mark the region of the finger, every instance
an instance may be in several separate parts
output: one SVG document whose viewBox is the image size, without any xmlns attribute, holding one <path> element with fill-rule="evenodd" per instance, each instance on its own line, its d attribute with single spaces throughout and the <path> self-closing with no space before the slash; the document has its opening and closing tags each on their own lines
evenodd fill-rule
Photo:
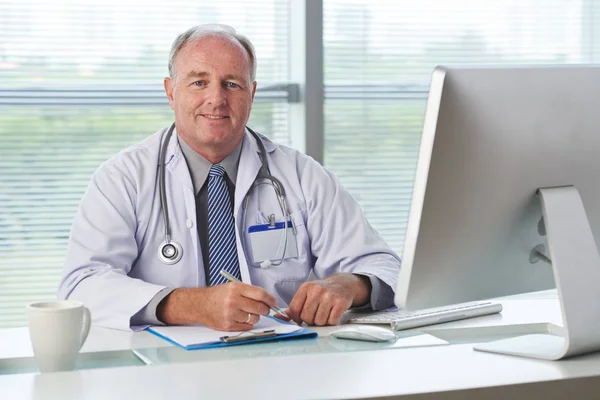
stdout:
<svg viewBox="0 0 600 400">
<path fill-rule="evenodd" d="M 307 285 L 302 284 L 294 296 L 289 305 L 288 311 L 289 309 L 288 315 L 296 322 L 300 324 L 303 322 L 300 316 L 307 298 Z"/>
<path fill-rule="evenodd" d="M 244 324 L 240 322 L 236 322 L 235 324 L 231 325 L 231 329 L 223 329 L 229 332 L 243 332 L 248 331 L 253 328 L 254 328 L 254 325 L 246 324 Z"/>
<path fill-rule="evenodd" d="M 339 303 L 334 305 L 330 312 L 329 317 L 327 323 L 329 325 L 335 325 L 339 324 L 339 322 L 343 314 L 347 309 L 343 304 Z"/>
<path fill-rule="evenodd" d="M 320 301 L 315 314 L 313 324 L 319 326 L 323 326 L 327 324 L 333 306 L 330 302 Z"/>
<path fill-rule="evenodd" d="M 270 309 L 265 303 L 251 299 L 243 297 L 240 298 L 239 306 L 240 310 L 244 312 L 259 315 L 265 315 L 263 316 L 269 315 Z"/>
<path fill-rule="evenodd" d="M 319 303 L 318 297 L 309 295 L 306 300 L 304 304 L 303 308 L 300 314 L 300 318 L 308 324 L 313 325 Z"/>
<path fill-rule="evenodd" d="M 275 297 L 270 294 L 264 289 L 257 286 L 243 284 L 240 290 L 241 290 L 240 294 L 244 297 L 256 301 L 261 302 L 267 305 L 267 307 L 272 307 L 276 305 L 277 301 Z"/>
<path fill-rule="evenodd" d="M 293 318 L 289 317 L 290 313 L 289 308 L 283 311 L 289 316 L 285 316 L 283 315 L 278 313 L 274 314 L 274 317 L 284 321 L 289 321 Z"/>
<path fill-rule="evenodd" d="M 236 318 L 236 322 L 243 324 L 246 324 L 252 326 L 257 323 L 260 319 L 260 315 L 255 314 L 241 311 Z"/>
<path fill-rule="evenodd" d="M 233 305 L 241 309 L 246 312 L 261 315 L 269 315 L 271 306 L 276 304 L 276 299 L 263 289 L 259 287 L 239 282 L 226 283 L 228 284 L 234 299 Z"/>
<path fill-rule="evenodd" d="M 259 316 L 241 312 L 237 312 L 233 320 L 229 320 L 221 321 L 222 322 L 213 328 L 224 331 L 246 331 L 253 328 L 256 323 L 260 317 Z"/>
<path fill-rule="evenodd" d="M 238 331 L 247 331 L 253 328 L 253 325 L 243 323 L 235 322 L 233 323 L 227 324 L 221 327 L 216 328 L 218 329 L 218 330 L 231 332 Z"/>
</svg>

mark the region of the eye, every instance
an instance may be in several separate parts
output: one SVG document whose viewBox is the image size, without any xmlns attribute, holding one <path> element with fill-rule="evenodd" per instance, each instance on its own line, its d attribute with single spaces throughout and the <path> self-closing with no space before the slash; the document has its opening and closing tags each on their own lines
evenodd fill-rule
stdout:
<svg viewBox="0 0 600 400">
<path fill-rule="evenodd" d="M 205 81 L 201 80 L 200 80 L 193 82 L 193 85 L 196 86 L 200 87 L 205 85 Z"/>
<path fill-rule="evenodd" d="M 225 87 L 230 88 L 237 88 L 241 87 L 237 84 L 233 82 L 228 81 L 226 82 L 225 83 Z"/>
</svg>

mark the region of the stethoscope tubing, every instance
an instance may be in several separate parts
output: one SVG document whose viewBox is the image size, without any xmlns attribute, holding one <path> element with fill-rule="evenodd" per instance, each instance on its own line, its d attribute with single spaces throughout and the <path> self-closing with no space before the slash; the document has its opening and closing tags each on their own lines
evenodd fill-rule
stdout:
<svg viewBox="0 0 600 400">
<path fill-rule="evenodd" d="M 166 196 L 165 171 L 165 161 L 167 149 L 168 146 L 164 143 L 168 143 L 175 127 L 175 122 L 170 127 L 166 135 L 165 139 L 161 143 L 159 151 L 159 192 L 161 207 L 163 215 L 165 235 L 165 242 L 170 243 L 170 233 L 168 211 L 168 206 Z"/>
<path fill-rule="evenodd" d="M 281 182 L 270 173 L 265 147 L 257 133 L 248 127 L 246 127 L 256 140 L 259 147 L 259 156 L 261 160 L 261 167 L 255 181 L 246 195 L 243 208 L 242 215 L 245 231 L 245 225 L 246 209 L 251 191 L 256 187 L 268 183 L 255 182 L 261 179 L 267 180 L 274 189 L 283 216 L 285 220 L 284 227 L 282 256 L 276 261 L 266 260 L 259 264 L 263 268 L 281 265 L 284 259 L 287 248 L 288 230 L 288 225 L 292 225 L 294 235 L 296 235 L 296 228 L 288 212 L 285 197 L 285 190 Z M 164 231 L 165 239 L 158 249 L 158 256 L 162 262 L 169 265 L 177 263 L 182 257 L 183 253 L 182 247 L 178 242 L 171 239 L 165 178 L 165 161 L 168 144 L 175 128 L 175 123 L 173 123 L 160 143 L 159 152 L 158 178 L 159 182 L 159 195 L 164 224 Z M 242 246 L 244 247 L 245 242 L 242 238 Z M 278 254 L 281 243 L 276 253 Z"/>
</svg>

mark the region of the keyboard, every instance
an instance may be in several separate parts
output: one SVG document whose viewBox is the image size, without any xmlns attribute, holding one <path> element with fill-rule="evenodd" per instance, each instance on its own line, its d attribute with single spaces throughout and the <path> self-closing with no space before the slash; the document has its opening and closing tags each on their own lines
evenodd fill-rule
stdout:
<svg viewBox="0 0 600 400">
<path fill-rule="evenodd" d="M 395 330 L 402 330 L 425 326 L 447 322 L 471 318 L 498 313 L 502 311 L 502 306 L 499 302 L 483 301 L 478 301 L 445 306 L 411 311 L 403 310 L 375 313 L 350 319 L 347 323 L 368 324 L 389 324 Z"/>
</svg>

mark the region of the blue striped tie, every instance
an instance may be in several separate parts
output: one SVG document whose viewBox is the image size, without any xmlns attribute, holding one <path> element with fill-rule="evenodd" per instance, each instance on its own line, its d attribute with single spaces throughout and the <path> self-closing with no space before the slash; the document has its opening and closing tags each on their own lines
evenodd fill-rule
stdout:
<svg viewBox="0 0 600 400">
<path fill-rule="evenodd" d="M 209 174 L 208 191 L 208 221 L 209 243 L 209 285 L 212 286 L 221 284 L 227 282 L 227 279 L 219 274 L 222 269 L 241 280 L 240 272 L 235 239 L 235 227 L 230 198 L 224 176 L 226 170 L 220 165 L 216 164 L 211 167 Z"/>
</svg>

